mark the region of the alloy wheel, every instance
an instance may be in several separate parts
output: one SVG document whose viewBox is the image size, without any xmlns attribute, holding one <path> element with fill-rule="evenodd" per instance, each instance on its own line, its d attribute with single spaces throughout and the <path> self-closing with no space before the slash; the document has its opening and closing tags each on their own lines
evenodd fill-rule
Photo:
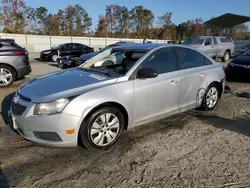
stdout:
<svg viewBox="0 0 250 188">
<path fill-rule="evenodd" d="M 107 114 L 103 114 L 96 118 L 96 119 L 92 125 L 90 132 L 90 136 L 93 143 L 97 146 L 106 146 L 110 144 L 115 140 L 119 133 L 120 128 L 120 124 L 119 120 L 115 114 L 111 113 L 105 113 Z"/>
<path fill-rule="evenodd" d="M 12 82 L 13 77 L 11 71 L 5 68 L 0 68 L 0 86 L 5 86 Z"/>
</svg>

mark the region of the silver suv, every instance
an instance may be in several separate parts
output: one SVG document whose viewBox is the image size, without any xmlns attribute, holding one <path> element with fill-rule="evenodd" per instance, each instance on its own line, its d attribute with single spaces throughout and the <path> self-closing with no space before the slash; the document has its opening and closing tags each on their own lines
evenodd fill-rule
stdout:
<svg viewBox="0 0 250 188">
<path fill-rule="evenodd" d="M 234 44 L 231 38 L 227 37 L 223 37 L 205 36 L 200 36 L 198 37 L 193 37 L 189 38 L 183 42 L 183 46 L 184 45 L 190 46 L 202 51 L 208 55 L 213 58 L 222 58 L 223 62 L 227 62 L 234 53 Z"/>
<path fill-rule="evenodd" d="M 155 44 L 136 44 L 129 46 L 122 46 L 107 50 L 91 59 L 80 67 L 59 71 L 35 78 L 19 88 L 14 97 L 9 114 L 11 127 L 26 139 L 39 144 L 58 147 L 67 146 L 74 146 L 81 145 L 91 150 L 98 149 L 106 149 L 115 143 L 119 138 L 123 130 L 160 119 L 175 114 L 196 108 L 202 108 L 206 110 L 213 110 L 216 106 L 223 92 L 225 77 L 224 69 L 221 64 L 216 62 L 205 54 L 189 47 L 179 45 Z M 102 59 L 109 59 L 114 53 L 122 55 L 111 65 L 104 65 L 96 62 L 103 62 Z"/>
</svg>

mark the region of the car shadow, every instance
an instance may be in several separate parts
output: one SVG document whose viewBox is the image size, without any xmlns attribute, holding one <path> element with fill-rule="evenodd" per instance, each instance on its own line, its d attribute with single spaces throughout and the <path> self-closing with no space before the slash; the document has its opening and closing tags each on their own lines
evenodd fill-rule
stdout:
<svg viewBox="0 0 250 188">
<path fill-rule="evenodd" d="M 234 119 L 230 119 L 218 116 L 217 115 L 207 114 L 196 112 L 189 112 L 193 115 L 198 119 L 203 122 L 207 124 L 211 125 L 219 129 L 223 129 L 238 133 L 246 136 L 250 137 L 250 125 L 249 127 L 250 121 L 250 117 L 249 115 L 235 118 Z"/>
<path fill-rule="evenodd" d="M 15 94 L 15 92 L 14 92 L 10 94 L 5 97 L 2 103 L 1 107 L 1 111 L 0 113 L 3 119 L 5 124 L 7 125 L 9 123 L 8 112 L 9 111 L 11 102 Z"/>
<path fill-rule="evenodd" d="M 8 181 L 1 168 L 1 165 L 0 168 L 0 188 L 9 188 L 9 186 Z M 1 164 L 1 160 L 0 162 Z"/>
</svg>

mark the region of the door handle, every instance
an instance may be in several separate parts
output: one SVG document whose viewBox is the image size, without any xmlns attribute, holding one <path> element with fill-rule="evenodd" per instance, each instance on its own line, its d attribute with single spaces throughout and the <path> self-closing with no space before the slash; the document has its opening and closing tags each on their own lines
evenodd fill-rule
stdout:
<svg viewBox="0 0 250 188">
<path fill-rule="evenodd" d="M 201 78 L 202 77 L 205 77 L 205 73 L 200 73 Z"/>
<path fill-rule="evenodd" d="M 170 81 L 169 85 L 174 85 L 178 84 L 178 81 L 173 80 L 171 81 Z"/>
</svg>

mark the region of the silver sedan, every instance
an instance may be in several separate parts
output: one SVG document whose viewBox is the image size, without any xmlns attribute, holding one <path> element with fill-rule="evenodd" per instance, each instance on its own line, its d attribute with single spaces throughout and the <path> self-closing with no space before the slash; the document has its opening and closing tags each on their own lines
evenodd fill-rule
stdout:
<svg viewBox="0 0 250 188">
<path fill-rule="evenodd" d="M 42 145 L 61 147 L 73 147 L 79 145 L 91 150 L 102 149 L 106 149 L 116 143 L 124 130 L 189 110 L 196 108 L 201 108 L 205 110 L 213 110 L 216 106 L 223 92 L 225 79 L 225 74 L 222 65 L 201 52 L 185 46 L 177 45 L 153 44 L 136 44 L 134 45 L 117 47 L 106 51 L 89 60 L 81 67 L 54 72 L 34 79 L 20 87 L 16 93 L 9 112 L 10 124 L 13 129 L 26 139 L 34 143 Z M 100 64 L 96 63 L 111 58 L 113 62 L 112 64 Z M 114 54 L 119 56 L 117 63 Z"/>
</svg>

